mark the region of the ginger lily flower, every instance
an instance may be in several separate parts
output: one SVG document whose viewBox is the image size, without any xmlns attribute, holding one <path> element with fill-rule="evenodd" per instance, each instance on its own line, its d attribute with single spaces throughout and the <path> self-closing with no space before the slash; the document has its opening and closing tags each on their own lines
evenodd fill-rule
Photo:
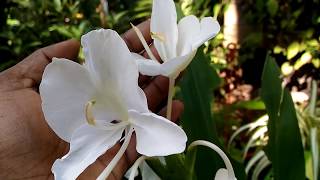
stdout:
<svg viewBox="0 0 320 180">
<path fill-rule="evenodd" d="M 154 45 L 164 63 L 160 64 L 155 58 L 138 28 L 132 25 L 148 54 L 151 60 L 147 61 L 143 58 L 136 58 L 139 70 L 141 74 L 150 76 L 161 75 L 169 77 L 169 86 L 167 118 L 171 117 L 171 109 L 175 78 L 187 67 L 196 54 L 197 48 L 201 46 L 203 43 L 212 38 L 220 31 L 220 26 L 218 22 L 211 17 L 205 17 L 200 20 L 196 17 L 192 15 L 187 16 L 181 19 L 177 25 L 177 16 L 174 1 L 172 0 L 153 0 L 150 29 L 151 31 L 151 36 L 154 41 Z"/>
<path fill-rule="evenodd" d="M 82 37 L 81 41 L 84 51 L 86 63 L 81 65 L 66 59 L 55 59 L 45 69 L 40 87 L 40 92 L 42 100 L 42 107 L 46 121 L 58 136 L 71 144 L 68 154 L 54 162 L 52 169 L 56 179 L 75 179 L 91 164 L 101 155 L 119 141 L 124 133 L 124 141 L 118 153 L 105 170 L 99 179 L 107 177 L 128 146 L 133 130 L 136 134 L 137 140 L 136 148 L 139 153 L 148 156 L 163 156 L 178 153 L 184 151 L 187 138 L 183 130 L 178 126 L 166 119 L 153 113 L 148 110 L 146 97 L 143 91 L 138 87 L 138 71 L 132 55 L 124 42 L 116 32 L 111 30 L 96 30 L 90 32 Z"/>
<path fill-rule="evenodd" d="M 177 16 L 174 1 L 172 0 L 153 0 L 150 29 L 151 29 L 151 35 L 154 41 L 154 45 L 164 63 L 161 64 L 157 62 L 145 42 L 145 41 L 137 28 L 134 28 L 148 53 L 150 58 L 154 61 L 146 61 L 142 59 L 137 59 L 140 73 L 151 76 L 158 75 L 162 75 L 173 78 L 175 79 L 181 71 L 186 68 L 193 58 L 198 47 L 200 47 L 203 43 L 212 38 L 220 31 L 220 26 L 218 22 L 211 17 L 202 18 L 199 22 L 199 19 L 193 15 L 187 16 L 181 19 L 177 25 Z"/>
</svg>

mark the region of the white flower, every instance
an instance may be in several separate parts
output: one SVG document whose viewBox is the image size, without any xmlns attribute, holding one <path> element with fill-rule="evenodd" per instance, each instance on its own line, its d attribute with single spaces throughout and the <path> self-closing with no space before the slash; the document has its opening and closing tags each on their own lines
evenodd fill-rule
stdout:
<svg viewBox="0 0 320 180">
<path fill-rule="evenodd" d="M 148 156 L 163 156 L 178 153 L 184 151 L 187 138 L 183 130 L 178 126 L 166 119 L 153 113 L 148 110 L 146 97 L 143 91 L 138 86 L 138 71 L 132 55 L 129 51 L 125 43 L 117 33 L 111 30 L 96 30 L 90 32 L 82 37 L 81 42 L 83 46 L 86 61 L 85 65 L 81 65 L 66 59 L 54 59 L 45 69 L 40 87 L 40 91 L 42 102 L 42 107 L 45 118 L 49 125 L 60 138 L 70 143 L 70 149 L 67 155 L 55 161 L 53 165 L 52 170 L 56 179 L 75 179 L 93 162 L 121 139 L 123 132 L 125 132 L 123 145 L 114 159 L 109 165 L 108 174 L 112 169 L 124 152 L 129 142 L 132 132 L 135 131 L 137 138 L 136 148 L 139 153 Z"/>
<path fill-rule="evenodd" d="M 203 43 L 212 38 L 220 31 L 220 26 L 218 22 L 211 17 L 202 18 L 199 22 L 198 18 L 192 15 L 184 17 L 177 23 L 177 16 L 174 1 L 172 0 L 153 0 L 153 5 L 151 19 L 151 35 L 154 40 L 154 45 L 164 63 L 161 64 L 157 62 L 145 42 L 145 41 L 137 28 L 134 28 L 148 53 L 150 57 L 154 61 L 146 61 L 141 58 L 137 60 L 140 72 L 143 74 L 152 76 L 157 75 L 163 75 L 174 79 L 180 72 L 186 68 L 193 58 L 198 47 L 200 47 Z"/>
</svg>

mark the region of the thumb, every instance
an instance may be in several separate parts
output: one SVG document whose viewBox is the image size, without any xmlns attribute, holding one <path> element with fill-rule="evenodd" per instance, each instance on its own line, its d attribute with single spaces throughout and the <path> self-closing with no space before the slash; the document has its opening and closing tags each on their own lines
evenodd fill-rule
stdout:
<svg viewBox="0 0 320 180">
<path fill-rule="evenodd" d="M 78 41 L 73 39 L 65 41 L 59 43 L 48 46 L 40 49 L 36 51 L 23 60 L 11 69 L 13 71 L 17 71 L 14 74 L 18 75 L 20 79 L 30 79 L 32 83 L 28 86 L 34 86 L 35 84 L 39 84 L 41 80 L 43 72 L 46 66 L 51 62 L 53 57 L 71 59 L 69 60 L 74 60 L 77 58 L 79 51 L 80 45 Z"/>
</svg>

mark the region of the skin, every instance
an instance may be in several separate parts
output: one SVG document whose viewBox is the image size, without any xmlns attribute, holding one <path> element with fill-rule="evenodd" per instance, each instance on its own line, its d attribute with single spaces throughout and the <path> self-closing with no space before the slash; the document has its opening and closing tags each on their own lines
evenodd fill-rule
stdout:
<svg viewBox="0 0 320 180">
<path fill-rule="evenodd" d="M 74 40 L 69 40 L 60 43 L 45 47 L 36 51 L 15 66 L 5 71 L 0 73 L 0 179 L 54 179 L 51 169 L 53 162 L 67 153 L 69 149 L 69 144 L 60 139 L 50 128 L 46 122 L 41 107 L 41 100 L 38 89 L 44 69 L 51 61 L 52 57 L 65 58 L 75 60 L 78 55 L 80 45 L 78 41 Z M 148 101 L 149 109 L 154 112 L 159 112 L 160 115 L 164 115 L 166 111 L 161 106 L 167 97 L 168 82 L 167 78 L 161 76 L 152 78 L 144 76 L 139 77 L 139 84 L 145 91 Z M 122 144 L 118 143 L 104 154 L 100 157 L 81 174 L 78 179 L 96 179 L 97 177 L 112 159 Z M 134 162 L 139 156 L 135 149 L 135 136 L 133 136 L 130 142 L 128 149 L 112 172 L 108 179 L 113 180 L 121 179 L 126 171 Z M 146 56 L 146 52 L 140 52 L 144 49 L 133 30 L 130 30 L 122 36 L 131 51 L 139 53 Z M 173 107 L 172 121 L 177 121 L 183 110 L 183 103 L 174 100 Z M 149 27 L 149 20 L 137 26 L 150 44 L 152 42 Z"/>
</svg>

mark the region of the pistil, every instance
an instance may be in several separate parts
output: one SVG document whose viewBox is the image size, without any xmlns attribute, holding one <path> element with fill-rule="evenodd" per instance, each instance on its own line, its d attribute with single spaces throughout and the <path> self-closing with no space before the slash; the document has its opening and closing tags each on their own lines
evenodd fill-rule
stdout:
<svg viewBox="0 0 320 180">
<path fill-rule="evenodd" d="M 146 51 L 149 57 L 153 60 L 157 62 L 158 62 L 154 55 L 153 54 L 147 43 L 140 30 L 135 26 L 131 23 L 130 23 L 133 29 L 136 33 L 138 37 Z"/>
<path fill-rule="evenodd" d="M 103 180 L 107 179 L 107 178 L 110 174 L 121 158 L 122 156 L 125 152 L 128 146 L 133 132 L 133 128 L 131 126 L 130 129 L 127 135 L 126 136 L 124 141 L 122 145 L 117 153 L 110 163 L 108 165 L 99 176 L 97 179 L 98 180 Z"/>
</svg>

